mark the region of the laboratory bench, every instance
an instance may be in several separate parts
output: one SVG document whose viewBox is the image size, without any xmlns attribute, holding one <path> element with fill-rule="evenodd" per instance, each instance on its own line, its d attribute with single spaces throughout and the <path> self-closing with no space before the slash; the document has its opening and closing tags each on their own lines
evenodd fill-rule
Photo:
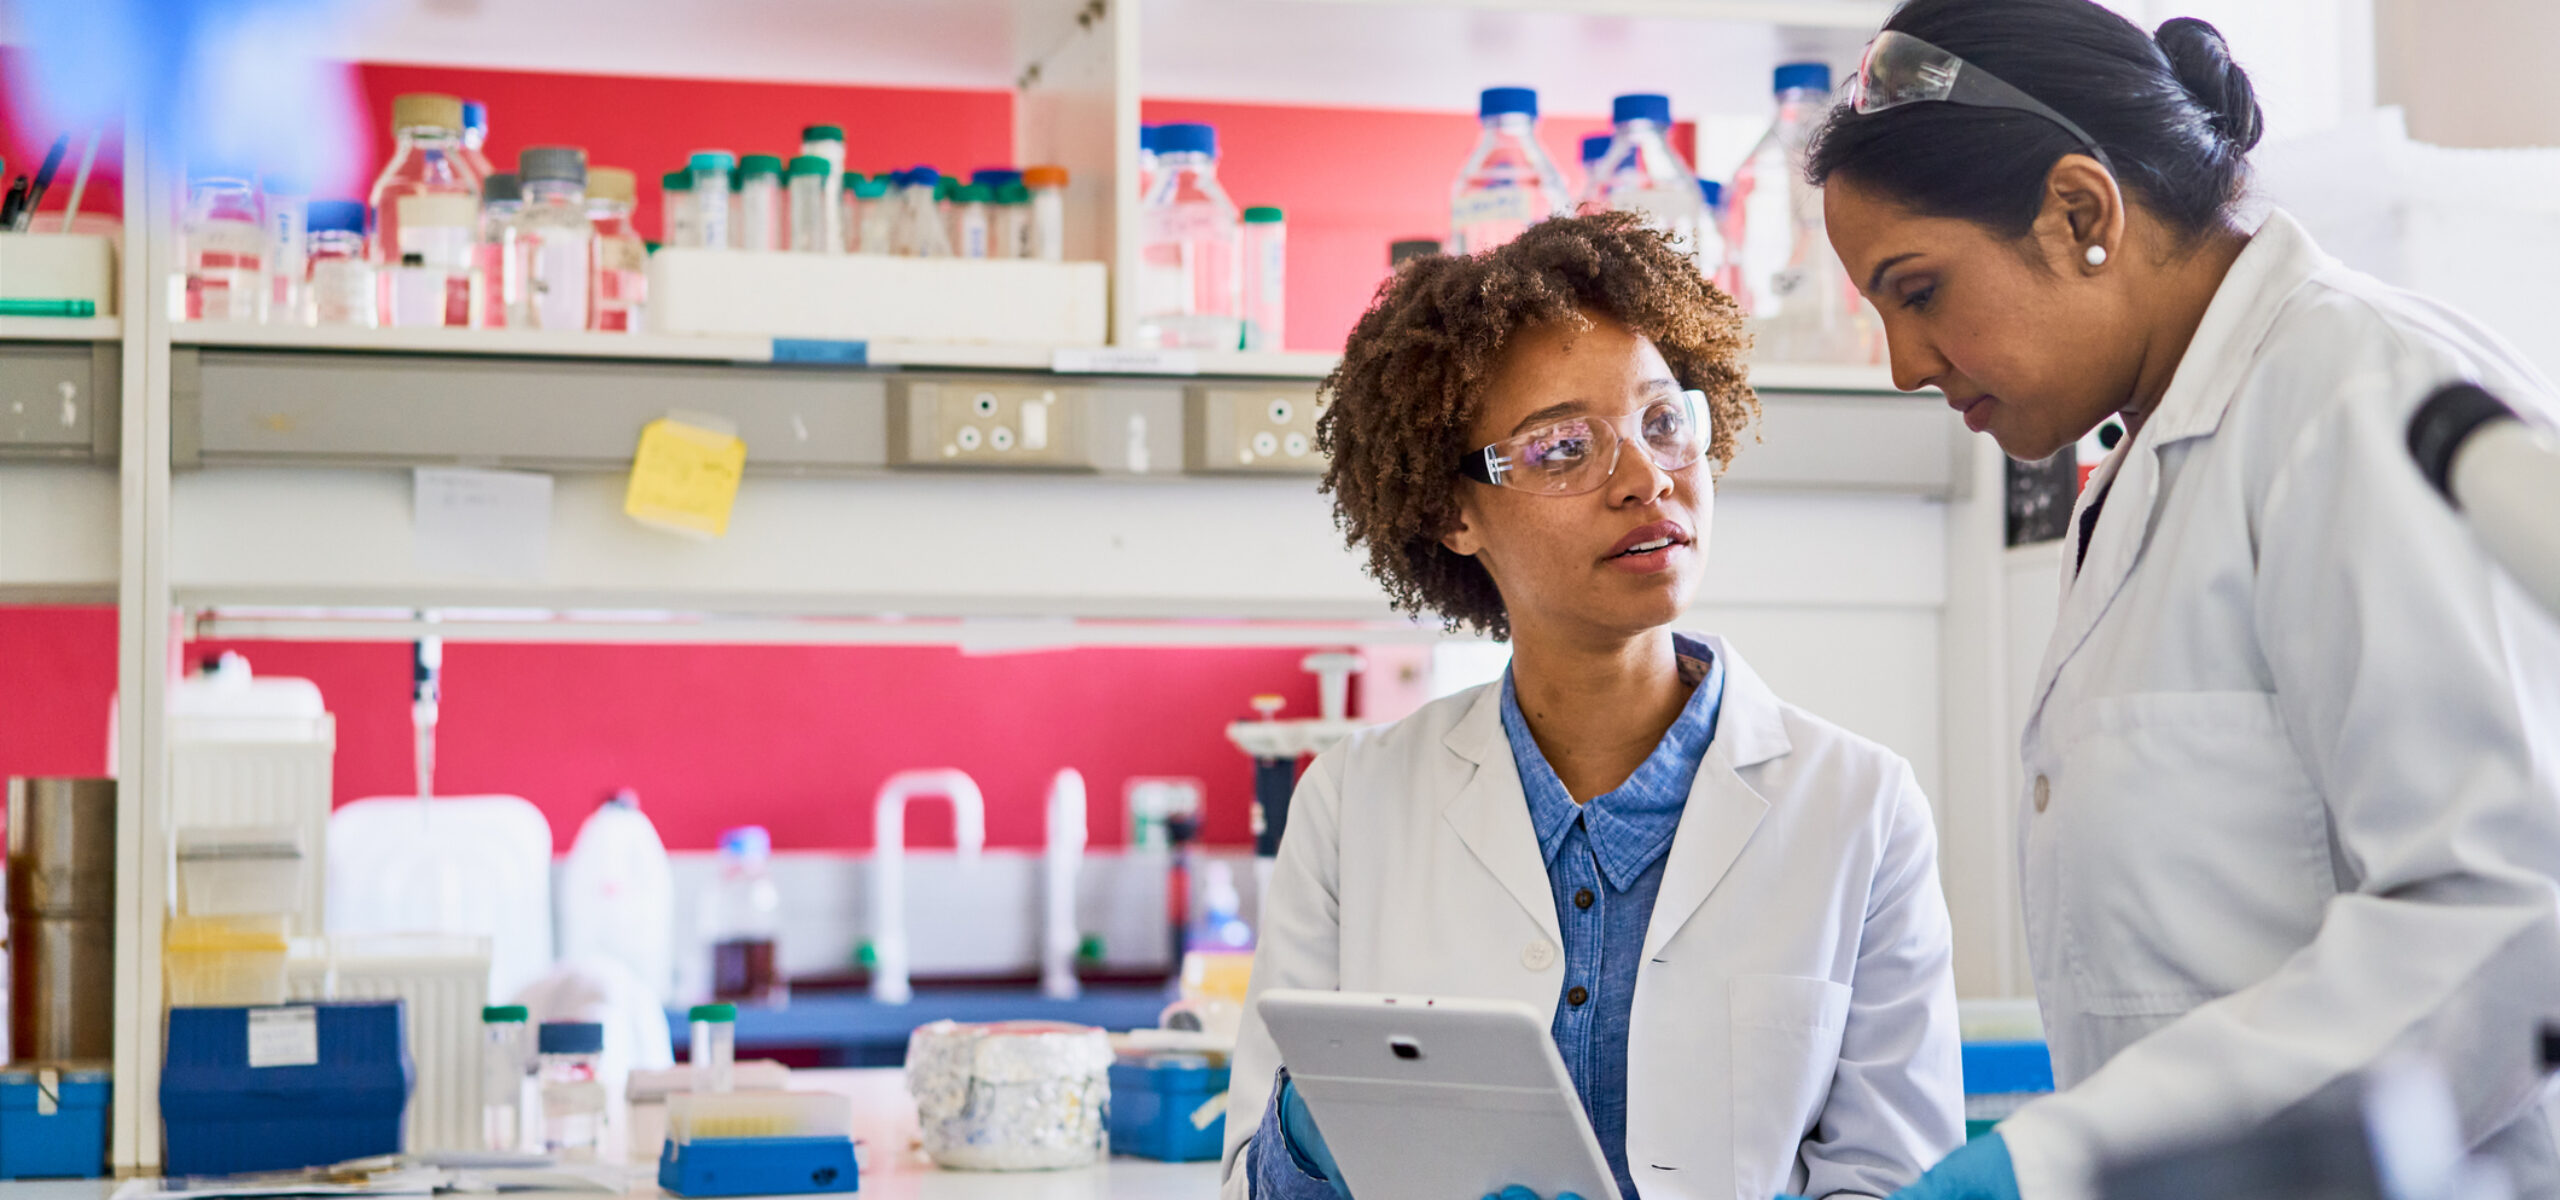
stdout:
<svg viewBox="0 0 2560 1200">
<path fill-rule="evenodd" d="M 1094 1026 L 1113 1031 L 1153 1027 L 1171 998 L 1165 986 L 1088 986 L 1076 1000 L 1053 1000 L 1030 988 L 918 988 L 912 1002 L 904 1005 L 880 1004 L 861 992 L 795 994 L 785 1007 L 739 1006 L 735 1045 L 741 1057 L 775 1056 L 825 1067 L 883 1067 L 902 1063 L 909 1034 L 918 1026 L 945 1019 L 969 1023 L 1020 1020 L 1047 1020 Z M 689 1041 L 688 1009 L 672 1008 L 667 1012 L 676 1051 L 684 1054 Z"/>
</svg>

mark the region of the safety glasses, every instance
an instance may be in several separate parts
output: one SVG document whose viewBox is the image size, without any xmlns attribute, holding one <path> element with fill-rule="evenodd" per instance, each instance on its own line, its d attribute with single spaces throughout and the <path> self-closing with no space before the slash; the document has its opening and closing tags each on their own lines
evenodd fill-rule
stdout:
<svg viewBox="0 0 2560 1200">
<path fill-rule="evenodd" d="M 1633 439 L 1659 468 L 1673 472 L 1696 464 L 1703 456 L 1707 443 L 1705 394 L 1696 389 L 1652 401 L 1637 416 L 1633 435 L 1621 430 L 1619 423 L 1592 416 L 1574 416 L 1557 419 L 1461 456 L 1459 473 L 1478 482 L 1549 496 L 1570 496 L 1598 490 L 1615 474 L 1622 448 Z"/>
<path fill-rule="evenodd" d="M 2051 121 L 2079 140 L 2101 163 L 2114 170 L 2105 152 L 2084 129 L 2051 107 L 1963 59 L 1924 40 L 1896 31 L 1886 31 L 1868 43 L 1857 74 L 1849 81 L 1848 101 L 1856 113 L 1868 115 L 1916 103 L 1939 102 L 2026 112 Z"/>
</svg>

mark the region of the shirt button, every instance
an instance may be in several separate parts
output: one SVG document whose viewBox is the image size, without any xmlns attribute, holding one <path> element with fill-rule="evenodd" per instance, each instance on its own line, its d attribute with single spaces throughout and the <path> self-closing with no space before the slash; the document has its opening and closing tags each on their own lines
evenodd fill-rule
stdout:
<svg viewBox="0 0 2560 1200">
<path fill-rule="evenodd" d="M 1543 971 L 1554 963 L 1556 955 L 1555 947 L 1544 939 L 1530 943 L 1523 952 L 1521 961 L 1526 969 L 1533 971 Z"/>
<path fill-rule="evenodd" d="M 1578 909 L 1588 910 L 1595 901 L 1594 893 L 1588 888 L 1578 890 L 1572 901 Z"/>
<path fill-rule="evenodd" d="M 2049 805 L 2051 788 L 2049 776 L 2039 775 L 2035 780 L 2033 792 L 2033 805 L 2036 812 L 2040 814 L 2046 811 Z"/>
<path fill-rule="evenodd" d="M 1577 1008 L 1585 1004 L 1589 998 L 1589 994 L 1586 988 L 1581 986 L 1574 986 L 1568 992 L 1566 997 L 1570 1005 Z"/>
</svg>

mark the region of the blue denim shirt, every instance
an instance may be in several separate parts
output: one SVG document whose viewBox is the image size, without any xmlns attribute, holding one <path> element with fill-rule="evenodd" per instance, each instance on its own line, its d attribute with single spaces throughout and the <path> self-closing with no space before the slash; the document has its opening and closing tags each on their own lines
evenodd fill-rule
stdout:
<svg viewBox="0 0 2560 1200">
<path fill-rule="evenodd" d="M 1634 987 L 1666 857 L 1700 764 L 1715 734 L 1724 684 L 1723 664 L 1699 641 L 1680 636 L 1676 642 L 1685 675 L 1703 675 L 1684 709 L 1643 764 L 1617 789 L 1578 806 L 1540 751 L 1521 710 L 1508 672 L 1502 684 L 1502 719 L 1550 880 L 1563 940 L 1564 980 L 1551 1031 L 1625 1200 L 1637 1200 L 1625 1149 L 1627 1050 Z M 1261 1200 L 1333 1200 L 1331 1184 L 1315 1178 L 1281 1132 L 1276 1106 L 1268 1106 L 1251 1149 L 1252 1193 Z M 1584 992 L 1582 1004 L 1572 1002 L 1576 988 Z"/>
</svg>

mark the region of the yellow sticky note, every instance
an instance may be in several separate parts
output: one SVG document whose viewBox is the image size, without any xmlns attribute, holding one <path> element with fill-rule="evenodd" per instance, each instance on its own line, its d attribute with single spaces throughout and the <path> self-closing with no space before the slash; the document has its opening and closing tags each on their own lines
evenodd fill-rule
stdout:
<svg viewBox="0 0 2560 1200">
<path fill-rule="evenodd" d="M 663 417 L 644 426 L 634 461 L 625 500 L 625 513 L 638 520 L 681 531 L 716 536 L 724 534 L 736 497 L 745 457 L 744 441 L 733 435 Z"/>
</svg>

